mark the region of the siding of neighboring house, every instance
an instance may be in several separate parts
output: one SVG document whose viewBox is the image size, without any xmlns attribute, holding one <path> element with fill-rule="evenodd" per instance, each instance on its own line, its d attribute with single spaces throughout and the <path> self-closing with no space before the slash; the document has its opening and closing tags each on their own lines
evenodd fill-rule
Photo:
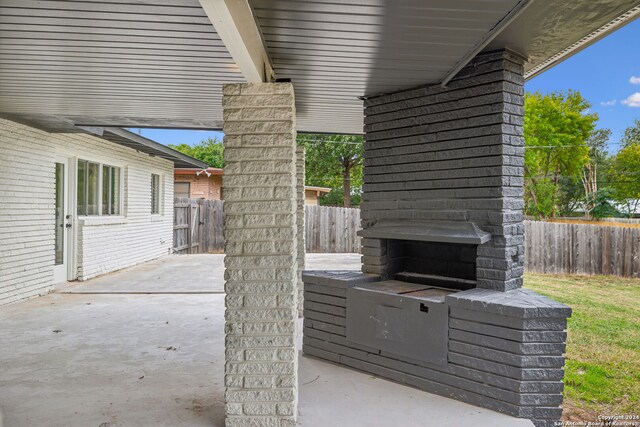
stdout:
<svg viewBox="0 0 640 427">
<path fill-rule="evenodd" d="M 203 198 L 209 200 L 221 200 L 222 176 L 220 175 L 212 175 L 208 177 L 204 174 L 197 175 L 193 174 L 186 174 L 176 173 L 174 181 L 176 183 L 189 183 L 189 197 L 196 199 Z M 318 190 L 312 189 L 305 189 L 305 205 L 319 205 L 319 194 Z M 325 193 L 328 191 L 321 191 L 321 193 Z"/>
<path fill-rule="evenodd" d="M 221 198 L 222 176 L 218 175 L 212 175 L 208 178 L 204 173 L 197 176 L 194 174 L 175 174 L 175 182 L 188 182 L 190 185 L 190 198 L 203 198 L 209 200 L 220 200 Z"/>
<path fill-rule="evenodd" d="M 120 167 L 123 172 L 123 215 L 110 217 L 92 216 L 78 219 L 73 225 L 77 233 L 76 254 L 78 279 L 83 280 L 168 254 L 172 246 L 173 210 L 173 162 L 145 154 L 86 134 L 64 134 L 50 133 L 0 118 L 0 305 L 48 293 L 53 287 L 55 201 L 54 174 L 56 157 L 94 161 Z M 150 182 L 152 173 L 161 175 L 161 215 L 151 215 L 151 195 Z M 68 168 L 75 168 L 75 163 L 71 161 Z"/>
<path fill-rule="evenodd" d="M 307 190 L 309 189 L 305 190 L 305 205 L 319 205 L 319 199 L 318 192 L 315 190 Z"/>
</svg>

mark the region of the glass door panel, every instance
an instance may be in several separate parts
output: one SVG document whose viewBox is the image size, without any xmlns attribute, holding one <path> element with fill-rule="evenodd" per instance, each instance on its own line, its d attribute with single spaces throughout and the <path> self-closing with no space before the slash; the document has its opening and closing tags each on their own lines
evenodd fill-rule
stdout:
<svg viewBox="0 0 640 427">
<path fill-rule="evenodd" d="M 56 163 L 55 166 L 55 265 L 59 265 L 64 264 L 65 234 L 65 219 L 66 215 L 65 208 L 65 165 L 62 163 Z"/>
<path fill-rule="evenodd" d="M 70 256 L 70 252 L 72 243 L 70 239 L 69 240 L 71 223 L 69 208 L 69 177 L 68 162 L 64 160 L 59 160 L 55 165 L 55 183 L 54 187 L 55 209 L 55 228 L 54 237 L 55 241 L 54 250 L 54 264 L 53 273 L 54 283 L 59 283 L 68 280 L 68 271 Z"/>
</svg>

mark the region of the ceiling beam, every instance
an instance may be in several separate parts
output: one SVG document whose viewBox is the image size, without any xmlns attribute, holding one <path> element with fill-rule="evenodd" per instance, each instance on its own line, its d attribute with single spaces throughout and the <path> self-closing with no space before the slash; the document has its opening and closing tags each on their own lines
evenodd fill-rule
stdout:
<svg viewBox="0 0 640 427">
<path fill-rule="evenodd" d="M 256 83 L 273 81 L 275 76 L 263 39 L 253 12 L 247 0 L 199 0 L 209 19 L 243 75 L 248 82 Z"/>
</svg>

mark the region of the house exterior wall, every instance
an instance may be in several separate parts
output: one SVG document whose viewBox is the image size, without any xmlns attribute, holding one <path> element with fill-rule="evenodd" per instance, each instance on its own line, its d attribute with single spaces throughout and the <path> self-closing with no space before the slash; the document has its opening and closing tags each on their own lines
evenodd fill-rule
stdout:
<svg viewBox="0 0 640 427">
<path fill-rule="evenodd" d="M 173 164 L 169 161 L 149 156 L 90 135 L 50 133 L 0 118 L 0 305 L 45 294 L 53 289 L 55 199 L 55 158 L 69 158 L 69 169 L 75 168 L 76 158 L 122 167 L 123 204 L 121 216 L 95 216 L 78 218 L 72 226 L 77 236 L 76 253 L 78 279 L 83 280 L 105 273 L 127 267 L 168 254 L 172 245 L 173 209 Z M 161 175 L 161 215 L 151 215 L 151 195 L 150 182 L 152 173 Z M 71 176 L 69 181 L 76 186 Z"/>
<path fill-rule="evenodd" d="M 208 178 L 205 173 L 200 175 L 179 174 L 175 174 L 175 183 L 186 182 L 190 183 L 190 198 L 203 198 L 209 200 L 221 200 L 222 176 L 218 175 L 212 175 Z"/>
<path fill-rule="evenodd" d="M 305 190 L 305 205 L 319 205 L 319 201 L 318 192 L 315 190 Z"/>
<path fill-rule="evenodd" d="M 222 181 L 223 177 L 219 175 L 212 175 L 208 178 L 204 173 L 199 176 L 191 174 L 175 174 L 174 183 L 190 183 L 190 192 L 189 197 L 197 199 L 202 198 L 209 200 L 222 200 Z M 304 192 L 304 205 L 319 205 L 319 195 L 317 190 L 306 189 Z"/>
</svg>

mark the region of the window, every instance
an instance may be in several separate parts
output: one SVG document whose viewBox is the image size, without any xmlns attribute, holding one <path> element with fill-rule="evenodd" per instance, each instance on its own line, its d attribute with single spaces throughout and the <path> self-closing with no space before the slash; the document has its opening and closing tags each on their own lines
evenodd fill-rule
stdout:
<svg viewBox="0 0 640 427">
<path fill-rule="evenodd" d="M 121 215 L 121 168 L 97 163 L 84 160 L 78 160 L 77 177 L 77 215 L 82 216 L 107 215 Z"/>
<path fill-rule="evenodd" d="M 160 214 L 160 176 L 156 174 L 151 174 L 151 214 Z"/>
<path fill-rule="evenodd" d="M 77 189 L 77 209 L 78 215 L 99 215 L 98 205 L 99 193 L 98 187 L 99 181 L 99 164 L 90 162 L 83 160 L 78 160 L 78 166 Z"/>
<path fill-rule="evenodd" d="M 174 197 L 179 198 L 177 197 L 184 198 L 189 198 L 190 196 L 190 183 L 188 182 L 178 182 L 174 183 Z"/>
<path fill-rule="evenodd" d="M 102 170 L 102 215 L 120 215 L 120 178 L 121 180 L 120 168 L 106 165 L 103 165 Z"/>
</svg>

